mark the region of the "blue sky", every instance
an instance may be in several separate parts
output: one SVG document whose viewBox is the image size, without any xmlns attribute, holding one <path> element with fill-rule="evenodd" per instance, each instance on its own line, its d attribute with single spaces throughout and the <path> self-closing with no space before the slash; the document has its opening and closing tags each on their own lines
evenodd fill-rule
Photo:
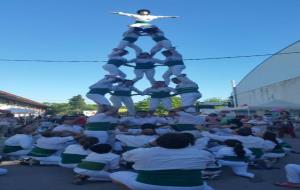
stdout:
<svg viewBox="0 0 300 190">
<path fill-rule="evenodd" d="M 15 59 L 85 60 L 105 60 L 111 49 L 117 45 L 128 24 L 132 22 L 129 18 L 113 15 L 109 13 L 115 11 L 134 12 L 138 9 L 143 8 L 151 9 L 154 15 L 179 15 L 179 19 L 160 20 L 153 22 L 164 31 L 166 35 L 186 58 L 194 58 L 273 53 L 300 39 L 300 27 L 299 23 L 300 13 L 300 0 L 294 0 L 184 0 L 72 0 L 1 0 L 0 5 L 0 58 Z M 0 89 L 9 92 L 35 100 L 45 102 L 63 102 L 78 94 L 84 95 L 88 90 L 88 86 L 100 79 L 105 73 L 100 66 L 104 63 L 42 63 L 20 62 L 0 62 Z M 186 61 L 186 73 L 198 83 L 204 99 L 212 97 L 228 97 L 231 92 L 230 80 L 239 80 L 265 58 L 255 58 L 200 61 Z M 155 44 L 146 37 L 139 40 L 138 44 L 147 51 Z M 143 89 L 149 85 L 148 80 L 138 81 L 137 87 Z M 165 68 L 159 67 L 155 78 L 159 79 Z M 133 77 L 132 70 L 122 68 L 128 73 L 129 77 Z"/>
</svg>

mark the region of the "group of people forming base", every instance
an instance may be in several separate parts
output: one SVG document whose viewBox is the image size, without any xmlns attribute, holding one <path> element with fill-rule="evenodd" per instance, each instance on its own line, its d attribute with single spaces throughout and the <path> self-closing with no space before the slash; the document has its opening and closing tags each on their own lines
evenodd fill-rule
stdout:
<svg viewBox="0 0 300 190">
<path fill-rule="evenodd" d="M 167 116 L 156 116 L 148 112 L 140 111 L 134 116 L 119 117 L 117 110 L 112 109 L 89 117 L 86 124 L 82 126 L 74 124 L 75 117 L 67 116 L 62 118 L 61 124 L 46 128 L 40 123 L 35 123 L 16 129 L 16 134 L 6 139 L 3 154 L 11 159 L 21 159 L 21 164 L 32 165 L 36 164 L 43 165 L 55 165 L 72 169 L 74 173 L 74 184 L 81 184 L 91 181 L 111 181 L 132 190 L 210 190 L 214 189 L 206 184 L 205 179 L 213 179 L 221 175 L 223 166 L 231 168 L 234 175 L 247 178 L 251 181 L 260 180 L 254 174 L 248 171 L 248 167 L 263 169 L 270 169 L 276 163 L 290 152 L 292 148 L 281 139 L 277 138 L 275 133 L 264 129 L 259 133 L 255 133 L 250 124 L 245 124 L 239 127 L 228 125 L 218 128 L 206 125 L 208 118 L 181 110 L 173 111 Z M 281 185 L 300 184 L 299 177 L 299 165 L 287 165 L 289 183 L 278 183 Z"/>
<path fill-rule="evenodd" d="M 149 22 L 155 19 L 162 18 L 177 18 L 173 16 L 155 16 L 151 15 L 149 10 L 143 9 L 134 14 L 119 12 L 115 12 L 115 14 L 127 16 L 136 19 L 136 23 L 129 26 L 129 29 L 123 34 L 123 38 L 119 44 L 110 54 L 107 62 L 102 68 L 110 73 L 99 81 L 91 86 L 90 85 L 90 90 L 87 94 L 87 97 L 99 105 L 99 108 L 114 106 L 114 108 L 119 109 L 123 103 L 126 107 L 129 115 L 135 115 L 134 104 L 132 98 L 133 95 L 145 95 L 150 96 L 150 111 L 154 111 L 161 102 L 166 111 L 172 109 L 171 97 L 174 96 L 179 95 L 182 101 L 182 106 L 188 109 L 193 109 L 194 103 L 201 97 L 201 93 L 198 90 L 198 85 L 181 72 L 185 69 L 185 65 L 182 56 L 172 44 L 170 40 L 166 38 L 163 32 L 158 27 L 151 24 Z M 149 52 L 145 52 L 138 46 L 134 43 L 142 36 L 150 36 L 156 44 Z M 135 83 L 143 78 L 144 74 L 152 86 L 142 91 L 134 87 Z M 155 70 L 157 66 L 165 66 L 168 68 L 162 76 L 163 81 L 159 81 L 155 80 Z M 131 79 L 126 79 L 126 75 L 120 68 L 123 66 L 133 67 L 134 69 L 135 78 Z M 126 49 L 128 47 L 134 49 L 137 57 L 131 60 L 128 60 L 123 57 L 129 53 Z M 154 58 L 155 55 L 162 50 L 165 59 L 161 60 Z M 174 88 L 168 87 L 171 81 L 177 86 Z M 109 100 L 104 96 L 107 94 L 112 94 Z"/>
</svg>

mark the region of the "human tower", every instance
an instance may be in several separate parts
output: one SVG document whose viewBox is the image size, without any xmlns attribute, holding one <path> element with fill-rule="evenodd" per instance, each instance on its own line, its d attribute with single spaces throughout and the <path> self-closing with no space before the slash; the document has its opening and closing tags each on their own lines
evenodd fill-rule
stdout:
<svg viewBox="0 0 300 190">
<path fill-rule="evenodd" d="M 166 38 L 163 31 L 156 26 L 149 23 L 153 20 L 163 18 L 178 18 L 175 16 L 157 16 L 151 15 L 149 10 L 145 9 L 137 10 L 137 14 L 133 14 L 121 12 L 113 12 L 114 14 L 131 17 L 135 19 L 135 23 L 130 25 L 127 31 L 123 34 L 123 38 L 118 45 L 108 56 L 108 61 L 103 67 L 109 74 L 105 75 L 103 79 L 90 86 L 90 90 L 87 94 L 87 97 L 99 105 L 99 111 L 104 111 L 111 108 L 119 110 L 123 103 L 126 107 L 129 115 L 135 115 L 134 103 L 132 99 L 133 91 L 137 95 L 150 96 L 150 106 L 149 111 L 154 112 L 161 102 L 165 110 L 172 110 L 172 104 L 171 97 L 177 95 L 181 97 L 182 107 L 185 111 L 194 112 L 195 110 L 194 105 L 197 100 L 201 98 L 201 94 L 198 90 L 198 85 L 181 72 L 186 68 L 181 54 L 176 49 L 168 38 Z M 155 43 L 154 47 L 148 52 L 143 51 L 142 48 L 134 43 L 141 37 L 150 37 Z M 142 91 L 134 87 L 135 83 L 143 78 L 144 74 L 152 86 Z M 155 71 L 158 66 L 166 66 L 167 68 L 162 77 L 165 80 L 161 81 L 155 80 Z M 123 66 L 132 67 L 136 78 L 131 79 L 125 78 L 128 76 L 121 69 Z M 132 48 L 135 52 L 136 58 L 128 60 L 124 57 L 130 53 L 126 48 Z M 161 60 L 154 57 L 161 52 L 165 59 Z M 176 85 L 175 89 L 169 86 L 171 80 Z M 104 95 L 111 94 L 109 101 Z"/>
</svg>

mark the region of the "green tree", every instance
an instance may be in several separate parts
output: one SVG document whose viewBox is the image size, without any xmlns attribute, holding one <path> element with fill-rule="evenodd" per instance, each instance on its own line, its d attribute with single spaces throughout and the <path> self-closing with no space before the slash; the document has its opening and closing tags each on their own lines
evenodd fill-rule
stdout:
<svg viewBox="0 0 300 190">
<path fill-rule="evenodd" d="M 206 102 L 216 102 L 221 103 L 225 101 L 227 101 L 221 98 L 216 97 L 212 97 L 214 98 L 210 98 L 203 101 Z"/>
<path fill-rule="evenodd" d="M 86 105 L 85 101 L 82 97 L 81 95 L 76 95 L 78 96 L 74 96 L 70 99 L 69 100 L 70 111 L 74 113 L 82 113 L 82 112 L 84 109 Z"/>
<path fill-rule="evenodd" d="M 55 114 L 64 115 L 69 113 L 70 107 L 68 103 L 49 103 L 45 104 L 49 106 L 48 107 L 46 111 L 46 114 L 51 114 L 49 115 Z"/>
</svg>

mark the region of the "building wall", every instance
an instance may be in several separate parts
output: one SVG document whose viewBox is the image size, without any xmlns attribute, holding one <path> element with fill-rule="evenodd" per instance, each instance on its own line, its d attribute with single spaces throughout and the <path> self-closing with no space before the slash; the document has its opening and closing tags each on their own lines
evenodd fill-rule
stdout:
<svg viewBox="0 0 300 190">
<path fill-rule="evenodd" d="M 16 108 L 23 109 L 27 109 L 35 111 L 36 114 L 39 115 L 43 113 L 44 113 L 45 110 L 35 106 L 27 104 L 20 102 L 9 100 L 1 98 L 0 99 L 0 109 L 5 110 L 5 109 Z"/>
<path fill-rule="evenodd" d="M 280 82 L 295 78 L 300 76 L 300 53 L 293 53 L 295 54 L 274 55 L 267 59 L 255 68 L 247 75 L 240 81 L 236 88 L 237 94 L 242 94 L 250 91 L 256 89 L 260 89 L 275 83 L 282 83 Z M 292 44 L 286 48 L 280 51 L 279 53 L 283 53 L 300 52 L 300 41 Z"/>
<path fill-rule="evenodd" d="M 237 95 L 238 105 L 242 105 L 247 104 L 247 105 L 256 106 L 260 105 L 265 104 L 274 100 L 281 100 L 291 102 L 291 103 L 300 104 L 300 76 L 294 78 L 278 82 L 258 88 L 242 92 L 238 92 Z M 298 69 L 300 70 L 300 66 Z"/>
</svg>

